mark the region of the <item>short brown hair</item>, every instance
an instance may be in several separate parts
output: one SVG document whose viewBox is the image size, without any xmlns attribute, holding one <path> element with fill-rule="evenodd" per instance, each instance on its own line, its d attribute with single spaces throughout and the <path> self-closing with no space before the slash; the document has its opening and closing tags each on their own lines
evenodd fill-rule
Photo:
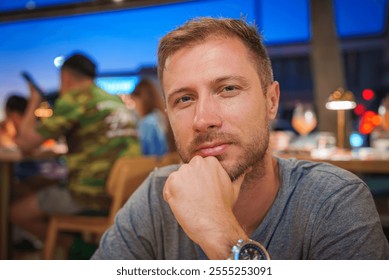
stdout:
<svg viewBox="0 0 389 280">
<path fill-rule="evenodd" d="M 190 20 L 180 27 L 170 32 L 161 39 L 158 49 L 158 76 L 162 85 L 163 74 L 167 58 L 179 50 L 185 47 L 190 47 L 205 41 L 210 37 L 215 37 L 224 38 L 235 37 L 241 40 L 248 49 L 250 54 L 253 58 L 254 63 L 261 81 L 262 87 L 265 89 L 273 80 L 273 73 L 270 59 L 268 55 L 261 36 L 258 32 L 256 26 L 247 24 L 244 19 L 218 19 L 207 17 L 201 17 Z"/>
</svg>

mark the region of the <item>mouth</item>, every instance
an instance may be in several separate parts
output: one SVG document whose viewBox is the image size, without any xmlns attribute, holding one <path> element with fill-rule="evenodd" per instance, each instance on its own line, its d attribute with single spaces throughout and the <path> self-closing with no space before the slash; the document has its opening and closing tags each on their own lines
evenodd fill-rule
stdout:
<svg viewBox="0 0 389 280">
<path fill-rule="evenodd" d="M 203 157 L 214 156 L 219 156 L 225 153 L 228 148 L 230 144 L 231 143 L 207 143 L 197 147 L 194 152 L 195 155 L 199 155 Z"/>
</svg>

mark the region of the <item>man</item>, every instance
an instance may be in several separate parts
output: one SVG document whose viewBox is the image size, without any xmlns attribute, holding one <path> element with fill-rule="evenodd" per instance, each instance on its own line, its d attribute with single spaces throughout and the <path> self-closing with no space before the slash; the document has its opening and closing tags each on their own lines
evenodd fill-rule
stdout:
<svg viewBox="0 0 389 280">
<path fill-rule="evenodd" d="M 6 117 L 5 122 L 7 125 L 8 130 L 4 132 L 3 137 L 7 139 L 6 143 L 0 143 L 9 148 L 14 148 L 16 145 L 14 141 L 15 140 L 16 132 L 19 127 L 22 120 L 27 107 L 28 101 L 25 97 L 17 94 L 11 94 L 7 99 L 5 106 L 5 113 Z M 40 169 L 40 165 L 46 161 L 44 160 L 28 160 L 20 162 L 14 164 L 14 175 L 18 181 L 21 181 L 21 185 L 26 185 L 27 189 L 36 185 L 43 185 L 55 182 L 53 180 L 46 180 L 47 178 L 41 174 Z M 14 187 L 13 193 L 18 193 L 15 190 L 15 185 Z"/>
<path fill-rule="evenodd" d="M 274 158 L 268 148 L 270 123 L 276 116 L 279 99 L 279 84 L 273 80 L 270 61 L 256 29 L 239 20 L 202 18 L 189 22 L 165 36 L 160 43 L 158 72 L 166 100 L 166 109 L 174 133 L 178 151 L 184 163 L 180 166 L 171 166 L 157 170 L 142 185 L 118 214 L 115 224 L 106 232 L 93 259 L 207 259 L 323 259 L 384 259 L 389 257 L 389 247 L 382 230 L 377 212 L 368 187 L 353 174 L 330 165 L 310 162 Z"/>
<path fill-rule="evenodd" d="M 87 211 L 102 212 L 107 211 L 110 201 L 104 185 L 111 167 L 117 158 L 127 153 L 140 154 L 139 142 L 131 137 L 134 133 L 134 126 L 130 113 L 118 96 L 110 95 L 95 85 L 96 68 L 94 63 L 85 55 L 77 53 L 66 59 L 61 68 L 61 81 L 60 94 L 53 109 L 53 116 L 42 120 L 37 127 L 34 112 L 41 102 L 42 98 L 34 87 L 30 85 L 31 96 L 16 139 L 17 144 L 23 152 L 28 153 L 40 145 L 45 139 L 56 138 L 65 134 L 68 146 L 67 165 L 69 173 L 67 187 L 61 186 L 54 186 L 38 192 L 14 203 L 11 208 L 11 219 L 14 224 L 31 232 L 41 239 L 45 239 L 47 217 L 52 214 L 75 214 Z"/>
</svg>

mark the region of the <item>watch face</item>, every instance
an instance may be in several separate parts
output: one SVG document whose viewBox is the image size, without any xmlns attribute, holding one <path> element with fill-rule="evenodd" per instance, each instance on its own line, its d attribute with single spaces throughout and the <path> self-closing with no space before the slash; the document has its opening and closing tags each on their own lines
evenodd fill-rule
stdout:
<svg viewBox="0 0 389 280">
<path fill-rule="evenodd" d="M 239 255 L 239 259 L 242 260 L 266 260 L 268 259 L 268 255 L 265 249 L 255 244 L 251 243 L 246 243 L 240 250 Z"/>
</svg>

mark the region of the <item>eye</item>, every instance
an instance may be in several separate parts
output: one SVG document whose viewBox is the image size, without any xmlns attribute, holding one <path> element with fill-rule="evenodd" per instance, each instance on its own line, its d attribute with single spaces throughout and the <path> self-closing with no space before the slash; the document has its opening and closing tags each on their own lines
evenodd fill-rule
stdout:
<svg viewBox="0 0 389 280">
<path fill-rule="evenodd" d="M 192 99 L 190 96 L 186 95 L 183 96 L 175 100 L 175 104 L 184 103 L 191 101 Z"/>
<path fill-rule="evenodd" d="M 179 109 L 183 109 L 189 106 L 193 103 L 194 99 L 194 98 L 192 95 L 188 94 L 185 94 L 178 96 L 171 101 L 173 101 L 172 106 L 174 108 Z"/>
<path fill-rule="evenodd" d="M 232 91 L 237 89 L 236 86 L 230 85 L 226 86 L 223 88 L 223 91 Z"/>
<path fill-rule="evenodd" d="M 223 97 L 231 97 L 235 96 L 239 94 L 241 88 L 235 85 L 225 85 L 227 86 L 223 86 L 220 88 L 219 95 Z"/>
</svg>

